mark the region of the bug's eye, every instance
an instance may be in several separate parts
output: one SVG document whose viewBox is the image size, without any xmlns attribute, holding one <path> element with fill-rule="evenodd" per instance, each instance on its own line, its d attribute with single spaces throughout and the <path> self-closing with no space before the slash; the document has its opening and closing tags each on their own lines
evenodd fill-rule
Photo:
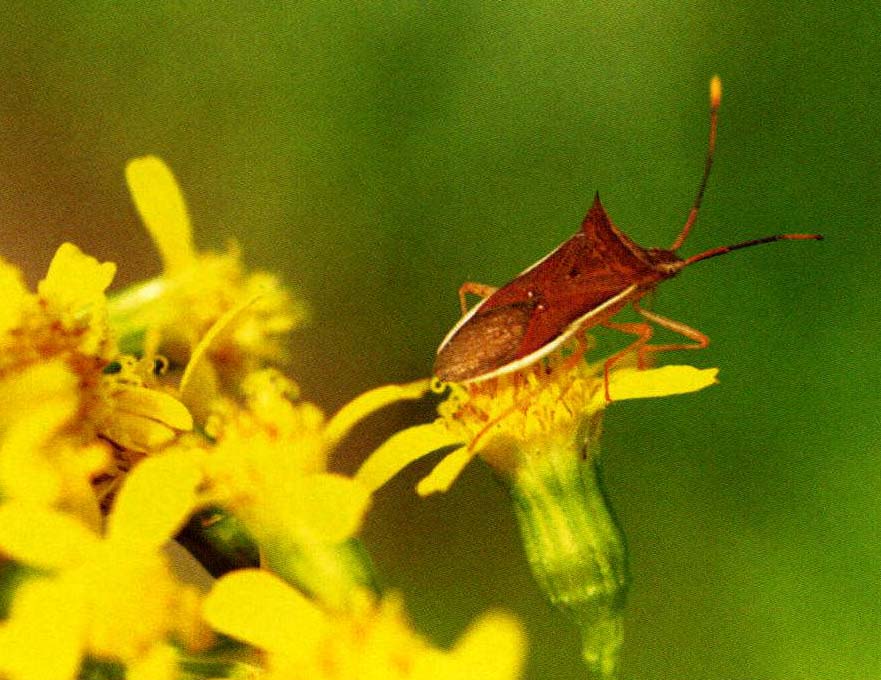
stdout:
<svg viewBox="0 0 881 680">
<path fill-rule="evenodd" d="M 572 267 L 568 273 L 568 274 L 570 278 L 574 278 L 580 275 L 580 270 L 576 267 Z"/>
</svg>

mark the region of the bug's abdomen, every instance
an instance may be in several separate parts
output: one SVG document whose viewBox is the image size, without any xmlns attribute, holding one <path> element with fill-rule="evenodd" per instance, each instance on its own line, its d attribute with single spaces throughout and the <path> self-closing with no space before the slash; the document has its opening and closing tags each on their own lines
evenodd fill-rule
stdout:
<svg viewBox="0 0 881 680">
<path fill-rule="evenodd" d="M 434 367 L 434 374 L 444 381 L 459 382 L 470 380 L 491 372 L 517 359 L 530 320 L 534 313 L 534 303 L 529 300 L 487 310 L 479 309 L 439 350 Z"/>
</svg>

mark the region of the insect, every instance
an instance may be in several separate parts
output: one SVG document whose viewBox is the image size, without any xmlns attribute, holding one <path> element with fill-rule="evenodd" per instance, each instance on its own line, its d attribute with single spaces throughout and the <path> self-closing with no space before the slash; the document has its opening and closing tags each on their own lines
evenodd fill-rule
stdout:
<svg viewBox="0 0 881 680">
<path fill-rule="evenodd" d="M 669 249 L 640 247 L 611 222 L 597 195 L 577 233 L 501 288 L 465 282 L 458 291 L 463 315 L 438 348 L 434 374 L 443 381 L 469 383 L 489 379 L 533 365 L 574 336 L 584 352 L 583 330 L 600 325 L 637 336 L 636 340 L 607 359 L 604 364 L 605 396 L 609 402 L 609 369 L 628 354 L 636 351 L 639 368 L 644 368 L 648 354 L 672 350 L 706 348 L 710 339 L 701 332 L 682 323 L 661 316 L 640 306 L 641 298 L 691 264 L 743 248 L 783 240 L 822 240 L 820 234 L 781 234 L 714 248 L 683 259 L 677 254 L 696 221 L 713 162 L 722 83 L 716 75 L 710 82 L 710 130 L 704 170 L 695 200 L 683 228 Z M 691 341 L 656 345 L 648 344 L 654 331 L 649 321 Z M 611 318 L 628 304 L 648 322 L 618 323 Z M 484 298 L 468 311 L 466 295 L 470 293 Z"/>
</svg>

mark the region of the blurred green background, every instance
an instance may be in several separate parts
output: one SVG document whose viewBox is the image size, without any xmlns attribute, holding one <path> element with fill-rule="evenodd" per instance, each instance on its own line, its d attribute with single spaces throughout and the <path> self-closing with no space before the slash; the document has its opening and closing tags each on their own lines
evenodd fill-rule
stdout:
<svg viewBox="0 0 881 680">
<path fill-rule="evenodd" d="M 612 218 L 642 245 L 669 245 L 685 218 L 702 168 L 709 76 L 719 72 L 724 82 L 718 157 L 701 219 L 685 252 L 786 230 L 824 232 L 825 243 L 778 244 L 701 264 L 661 287 L 654 309 L 704 330 L 714 342 L 705 352 L 666 359 L 722 368 L 720 386 L 686 397 L 616 404 L 608 411 L 604 446 L 607 485 L 629 541 L 633 574 L 624 665 L 626 678 L 729 680 L 863 679 L 881 675 L 881 447 L 878 275 L 881 252 L 881 122 L 877 106 L 881 81 L 881 14 L 877 3 L 538 2 L 32 3 L 5 1 L 1 10 L 0 251 L 37 279 L 62 239 L 120 264 L 120 285 L 156 273 L 160 264 L 130 205 L 122 170 L 130 156 L 158 152 L 173 166 L 187 194 L 200 246 L 217 247 L 235 236 L 252 265 L 277 270 L 312 306 L 313 322 L 294 337 L 292 371 L 309 397 L 331 411 L 371 385 L 426 376 L 439 340 L 457 318 L 456 288 L 464 279 L 501 284 L 575 231 L 597 188 Z M 483 466 L 473 465 L 449 494 L 419 501 L 410 489 L 432 460 L 415 465 L 380 493 L 364 534 L 390 584 L 402 588 L 420 630 L 448 644 L 476 614 L 494 605 L 514 610 L 529 627 L 531 678 L 581 678 L 576 635 L 539 597 L 530 579 L 504 491 Z M 430 403 L 391 410 L 356 433 L 340 466 L 347 469 L 392 430 L 431 417 Z"/>
</svg>

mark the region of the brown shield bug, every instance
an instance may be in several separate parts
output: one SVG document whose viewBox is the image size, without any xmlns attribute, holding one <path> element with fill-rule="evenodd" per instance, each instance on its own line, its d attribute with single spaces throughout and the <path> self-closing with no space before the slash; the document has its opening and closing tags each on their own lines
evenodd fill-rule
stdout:
<svg viewBox="0 0 881 680">
<path fill-rule="evenodd" d="M 583 331 L 599 324 L 638 336 L 636 340 L 604 361 L 606 400 L 611 401 L 608 389 L 609 369 L 630 352 L 637 352 L 638 365 L 643 368 L 647 354 L 670 350 L 706 348 L 709 337 L 685 324 L 663 317 L 640 306 L 640 299 L 662 282 L 693 263 L 746 247 L 783 240 L 822 240 L 819 234 L 780 234 L 715 248 L 682 259 L 677 254 L 696 221 L 713 161 L 722 82 L 716 76 L 710 82 L 710 131 L 704 171 L 687 221 L 669 249 L 640 247 L 612 223 L 597 197 L 577 233 L 501 288 L 465 282 L 459 290 L 463 316 L 440 344 L 433 373 L 443 381 L 466 383 L 481 381 L 525 368 L 551 353 L 574 336 L 583 352 Z M 611 318 L 628 304 L 648 321 L 675 332 L 692 342 L 649 345 L 654 329 L 647 323 L 615 323 Z M 468 311 L 465 296 L 469 293 L 485 298 Z"/>
</svg>

